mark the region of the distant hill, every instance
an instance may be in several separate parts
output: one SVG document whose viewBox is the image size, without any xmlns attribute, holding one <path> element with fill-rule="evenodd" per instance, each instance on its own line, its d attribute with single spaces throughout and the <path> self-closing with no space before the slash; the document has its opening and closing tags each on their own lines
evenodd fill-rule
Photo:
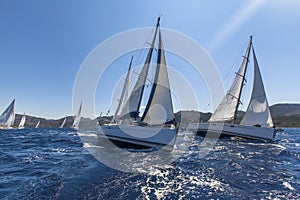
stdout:
<svg viewBox="0 0 300 200">
<path fill-rule="evenodd" d="M 271 113 L 273 117 L 277 117 L 290 116 L 296 115 L 300 116 L 300 104 L 276 104 L 271 106 L 270 107 Z"/>
<path fill-rule="evenodd" d="M 277 104 L 270 106 L 271 116 L 272 114 L 273 121 L 276 127 L 300 127 L 300 104 Z M 208 121 L 211 115 L 211 113 L 204 113 L 196 111 L 180 111 L 177 113 L 175 113 L 176 118 L 177 122 L 181 120 L 182 125 L 184 126 L 189 123 L 194 122 L 204 122 Z M 244 111 L 238 111 L 237 116 L 236 122 L 239 124 L 245 113 Z M 200 120 L 199 118 L 200 115 Z"/>
<path fill-rule="evenodd" d="M 62 123 L 65 117 L 63 117 L 59 119 L 48 119 L 42 118 L 26 115 L 26 118 L 25 127 L 35 127 L 39 120 L 40 122 L 39 127 L 43 128 L 47 128 L 52 127 L 52 128 L 57 127 L 59 127 Z M 87 127 L 96 126 L 97 124 L 97 119 L 93 120 L 86 118 L 81 118 L 80 124 L 80 127 Z M 74 117 L 72 116 L 67 116 L 67 119 L 64 127 L 71 127 L 73 123 L 74 119 Z M 15 118 L 14 126 L 17 127 L 20 122 L 22 115 L 16 113 Z"/>
<path fill-rule="evenodd" d="M 270 106 L 271 114 L 273 118 L 274 123 L 276 127 L 300 127 L 300 104 L 277 104 Z M 211 116 L 211 113 L 206 113 L 191 110 L 187 111 L 180 111 L 174 114 L 177 121 L 181 123 L 182 126 L 186 126 L 188 123 L 199 122 L 204 122 L 208 121 Z M 35 127 L 39 120 L 40 122 L 39 127 L 59 127 L 63 121 L 64 117 L 57 119 L 49 119 L 32 116 L 26 116 L 26 120 L 25 127 Z M 86 127 L 97 126 L 97 123 L 100 122 L 100 124 L 108 123 L 112 118 L 112 116 L 103 116 L 93 120 L 86 118 L 82 118 L 79 127 Z M 68 116 L 66 122 L 65 127 L 71 127 L 73 122 L 74 118 L 73 116 Z M 21 119 L 22 115 L 16 113 L 15 117 L 15 121 L 14 126 L 17 127 Z M 245 111 L 238 111 L 237 118 L 237 122 L 238 124 L 244 115 Z"/>
</svg>

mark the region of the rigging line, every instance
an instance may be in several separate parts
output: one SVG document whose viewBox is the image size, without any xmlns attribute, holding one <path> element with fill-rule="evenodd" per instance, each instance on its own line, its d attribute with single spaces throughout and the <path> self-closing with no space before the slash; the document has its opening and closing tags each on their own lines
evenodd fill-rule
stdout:
<svg viewBox="0 0 300 200">
<path fill-rule="evenodd" d="M 138 76 L 145 77 L 145 76 L 141 75 L 141 74 L 136 72 L 132 72 L 133 74 L 137 74 Z M 146 80 L 153 84 L 153 81 L 152 81 L 146 76 Z"/>
<path fill-rule="evenodd" d="M 138 54 L 137 58 L 134 63 L 134 67 L 135 66 L 141 65 L 139 64 L 142 63 L 146 53 L 148 52 L 144 50 L 149 49 L 145 47 L 150 45 L 151 46 L 151 43 L 149 44 L 148 40 L 149 41 L 152 37 L 150 36 L 153 36 L 155 32 L 155 28 L 153 28 L 148 35 L 143 46 L 139 51 L 139 56 Z"/>
<path fill-rule="evenodd" d="M 246 77 L 236 72 L 235 74 L 243 78 L 244 82 L 248 83 L 247 82 L 247 79 L 245 78 Z M 244 83 L 243 85 L 245 85 Z"/>
<path fill-rule="evenodd" d="M 248 43 L 246 42 L 242 49 L 236 55 L 234 60 L 230 68 L 225 75 L 223 80 L 224 86 L 225 91 L 229 90 L 229 85 L 233 82 L 234 78 L 232 75 L 232 74 L 236 73 L 237 69 L 241 66 L 239 64 L 241 61 L 240 62 L 241 54 L 243 58 L 244 57 L 243 53 L 244 51 L 247 47 Z M 217 88 L 213 91 L 212 92 L 212 96 L 217 96 L 216 94 L 220 92 L 221 88 Z"/>
<path fill-rule="evenodd" d="M 238 100 L 238 103 L 242 105 L 243 105 L 242 101 L 239 99 L 237 99 L 239 98 L 229 93 L 228 94 L 228 95 L 237 100 Z"/>
<path fill-rule="evenodd" d="M 224 82 L 226 83 L 225 86 L 229 86 L 227 85 L 231 82 L 229 82 L 232 77 L 232 73 L 233 75 L 235 70 L 236 72 L 237 70 L 240 66 L 240 60 L 241 62 L 240 58 L 245 56 L 243 55 L 244 51 L 247 47 L 248 43 L 246 42 L 241 49 L 237 54 L 235 57 L 234 61 L 230 69 L 225 76 Z"/>
</svg>

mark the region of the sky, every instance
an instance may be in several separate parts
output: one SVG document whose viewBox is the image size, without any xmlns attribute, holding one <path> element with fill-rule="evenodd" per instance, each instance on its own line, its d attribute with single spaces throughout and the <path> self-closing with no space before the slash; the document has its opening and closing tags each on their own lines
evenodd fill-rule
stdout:
<svg viewBox="0 0 300 200">
<path fill-rule="evenodd" d="M 190 37 L 204 48 L 216 65 L 224 82 L 227 89 L 239 64 L 250 35 L 254 35 L 253 43 L 260 66 L 270 106 L 277 103 L 300 103 L 299 82 L 300 66 L 300 0 L 233 0 L 227 1 L 205 0 L 201 1 L 195 0 L 188 1 L 160 0 L 145 1 L 131 0 L 124 1 L 72 0 L 50 0 L 46 1 L 32 0 L 1 0 L 0 5 L 0 62 L 1 78 L 0 113 L 4 110 L 15 97 L 16 101 L 16 112 L 48 118 L 60 118 L 66 115 L 73 115 L 72 98 L 74 83 L 79 69 L 84 60 L 97 45 L 116 34 L 132 29 L 155 26 L 157 17 L 161 15 L 161 27 L 178 31 Z M 111 106 L 111 94 L 106 91 L 97 90 L 96 97 L 95 113 L 106 112 Z M 206 89 L 199 89 L 197 96 L 201 98 L 199 109 L 205 111 L 212 111 L 209 98 L 201 93 Z M 115 62 L 116 65 L 128 66 L 131 55 L 127 55 Z M 120 76 L 127 71 L 121 70 L 113 66 L 107 73 Z M 195 90 L 203 84 L 191 81 Z M 167 63 L 175 64 L 176 58 L 169 61 L 167 56 Z M 241 109 L 246 109 L 246 104 L 242 104 Z M 194 79 L 192 75 L 186 79 Z M 177 61 L 183 65 L 184 61 Z M 104 85 L 111 85 L 108 81 Z"/>
</svg>

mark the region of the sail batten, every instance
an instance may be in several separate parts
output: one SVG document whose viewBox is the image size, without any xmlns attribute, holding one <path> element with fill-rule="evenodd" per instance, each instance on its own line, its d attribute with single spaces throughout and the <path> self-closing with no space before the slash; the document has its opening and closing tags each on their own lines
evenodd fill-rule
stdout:
<svg viewBox="0 0 300 200">
<path fill-rule="evenodd" d="M 273 123 L 265 91 L 259 67 L 255 53 L 254 49 L 252 46 L 252 51 L 254 63 L 254 76 L 253 87 L 250 102 L 248 106 L 247 110 L 241 122 L 241 125 L 253 126 L 253 125 L 265 127 L 273 127 Z"/>
<path fill-rule="evenodd" d="M 211 122 L 234 122 L 236 118 L 237 113 L 240 102 L 240 99 L 245 79 L 247 68 L 249 61 L 249 57 L 250 51 L 252 44 L 252 36 L 250 36 L 250 40 L 242 62 L 240 67 L 230 88 L 225 95 L 213 114 L 209 120 Z"/>
</svg>

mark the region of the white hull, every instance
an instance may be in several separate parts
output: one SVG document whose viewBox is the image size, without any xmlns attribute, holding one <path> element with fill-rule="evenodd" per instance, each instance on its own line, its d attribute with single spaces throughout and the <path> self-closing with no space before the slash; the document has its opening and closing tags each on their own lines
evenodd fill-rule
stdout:
<svg viewBox="0 0 300 200">
<path fill-rule="evenodd" d="M 276 133 L 276 129 L 264 127 L 246 126 L 236 124 L 216 123 L 192 123 L 194 124 L 189 124 L 188 128 L 190 131 L 205 135 L 208 131 L 211 134 L 215 134 L 221 133 L 221 136 L 236 136 L 249 139 L 255 139 L 265 141 L 273 141 Z"/>
<path fill-rule="evenodd" d="M 165 127 L 138 126 L 128 125 L 105 125 L 100 127 L 105 135 L 97 135 L 106 137 L 112 141 L 128 144 L 126 146 L 134 148 L 137 146 L 146 147 L 146 148 L 161 147 L 168 150 L 172 150 L 175 142 L 178 129 L 175 128 Z"/>
<path fill-rule="evenodd" d="M 13 129 L 15 128 L 8 126 L 10 127 L 2 126 L 0 124 L 0 129 L 6 130 L 9 129 Z"/>
</svg>

